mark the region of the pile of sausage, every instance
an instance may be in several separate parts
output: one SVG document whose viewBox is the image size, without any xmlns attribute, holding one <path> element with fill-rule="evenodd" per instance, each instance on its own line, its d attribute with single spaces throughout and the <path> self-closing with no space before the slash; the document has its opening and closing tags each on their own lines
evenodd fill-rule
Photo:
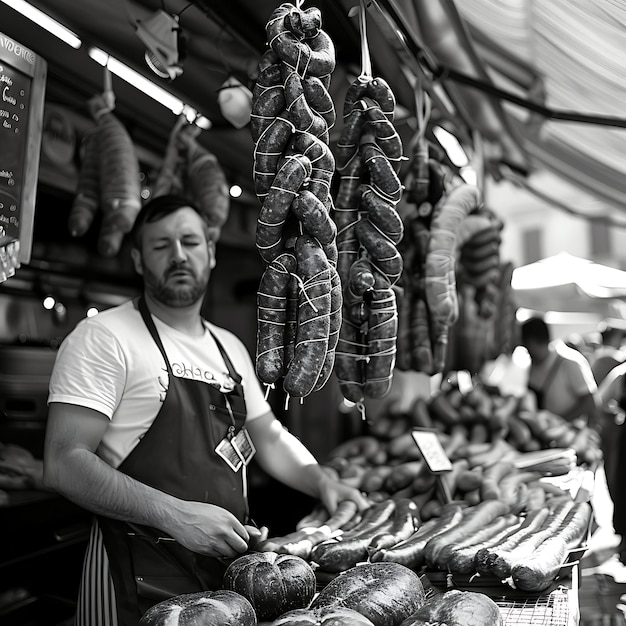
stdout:
<svg viewBox="0 0 626 626">
<path fill-rule="evenodd" d="M 331 73 L 335 66 L 335 50 L 331 39 L 321 27 L 321 13 L 316 7 L 304 10 L 283 2 L 272 14 L 266 26 L 268 49 L 259 62 L 259 74 L 253 90 L 251 131 L 254 142 L 254 188 L 261 205 L 257 223 L 256 247 L 266 265 L 257 292 L 258 325 L 257 329 L 256 370 L 261 381 L 270 387 L 283 376 L 283 387 L 289 396 L 301 398 L 322 388 L 332 373 L 341 319 L 342 297 L 340 279 L 336 269 L 337 259 L 336 227 L 332 217 L 331 181 L 335 171 L 335 160 L 328 144 L 328 132 L 335 122 L 334 104 L 328 90 Z"/>
<path fill-rule="evenodd" d="M 345 99 L 343 113 L 344 126 L 337 147 L 337 166 L 339 181 L 334 217 L 337 228 L 338 268 L 343 290 L 342 322 L 335 360 L 335 373 L 344 398 L 359 403 L 364 397 L 381 398 L 390 390 L 395 361 L 397 330 L 397 312 L 394 285 L 401 276 L 403 264 L 397 245 L 403 237 L 403 223 L 395 207 L 402 195 L 402 185 L 398 177 L 403 149 L 401 140 L 393 125 L 395 98 L 387 83 L 381 78 L 359 78 L 349 88 Z"/>
</svg>

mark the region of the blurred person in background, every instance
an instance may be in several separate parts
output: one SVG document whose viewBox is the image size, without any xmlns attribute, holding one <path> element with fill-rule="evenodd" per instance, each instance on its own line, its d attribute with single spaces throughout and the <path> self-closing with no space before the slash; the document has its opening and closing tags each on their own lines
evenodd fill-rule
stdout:
<svg viewBox="0 0 626 626">
<path fill-rule="evenodd" d="M 602 381 L 613 368 L 626 360 L 626 350 L 624 350 L 624 343 L 626 336 L 626 320 L 622 320 L 613 318 L 607 318 L 601 322 L 598 329 L 601 337 L 601 344 L 594 352 L 591 358 L 592 371 L 595 379 L 598 384 Z"/>
<path fill-rule="evenodd" d="M 521 325 L 521 344 L 527 349 L 531 361 L 528 377 L 528 388 L 536 394 L 537 408 L 549 411 L 558 415 L 569 421 L 574 421 L 581 418 L 590 424 L 595 424 L 597 409 L 597 386 L 589 362 L 581 352 L 567 345 L 560 339 L 552 340 L 549 327 L 542 317 L 531 317 Z"/>
<path fill-rule="evenodd" d="M 626 413 L 626 361 L 613 368 L 604 378 L 598 387 L 599 421 L 604 457 L 604 467 L 608 489 L 614 505 L 613 518 L 613 527 L 615 531 L 621 538 L 621 543 L 617 549 L 619 560 L 626 565 L 626 493 L 621 482 L 622 477 L 626 476 L 626 438 L 624 434 L 624 420 Z"/>
</svg>

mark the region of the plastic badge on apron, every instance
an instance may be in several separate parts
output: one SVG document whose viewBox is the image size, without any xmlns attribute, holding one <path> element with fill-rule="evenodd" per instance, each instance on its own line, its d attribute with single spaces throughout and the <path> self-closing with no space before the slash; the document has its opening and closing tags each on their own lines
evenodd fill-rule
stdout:
<svg viewBox="0 0 626 626">
<path fill-rule="evenodd" d="M 247 430 L 243 426 L 235 435 L 235 421 L 228 396 L 225 392 L 224 396 L 226 403 L 232 422 L 227 434 L 218 444 L 215 449 L 216 454 L 223 459 L 233 472 L 237 472 L 242 468 L 243 476 L 243 481 L 244 497 L 247 498 L 247 482 L 246 469 L 250 462 L 256 451 L 253 443 Z"/>
</svg>

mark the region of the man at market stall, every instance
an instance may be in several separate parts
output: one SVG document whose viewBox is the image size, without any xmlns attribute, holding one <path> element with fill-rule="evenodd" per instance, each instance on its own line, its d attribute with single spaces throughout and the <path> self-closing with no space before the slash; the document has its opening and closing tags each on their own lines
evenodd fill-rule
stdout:
<svg viewBox="0 0 626 626">
<path fill-rule="evenodd" d="M 528 386 L 536 395 L 538 408 L 552 412 L 571 422 L 581 417 L 591 425 L 595 425 L 597 410 L 597 387 L 590 365 L 585 356 L 575 349 L 568 346 L 560 339 L 551 340 L 550 330 L 544 319 L 539 317 L 531 317 L 521 325 L 521 343 L 528 351 L 531 361 L 528 377 Z"/>
<path fill-rule="evenodd" d="M 624 349 L 624 343 L 626 336 L 626 320 L 611 318 L 607 318 L 602 321 L 599 326 L 599 330 L 601 338 L 601 343 L 591 356 L 590 361 L 595 379 L 598 384 L 602 381 L 613 368 L 626 360 L 626 352 Z"/>
<path fill-rule="evenodd" d="M 261 534 L 248 517 L 246 469 L 254 452 L 261 468 L 283 483 L 321 501 L 332 513 L 342 499 L 354 500 L 362 511 L 370 504 L 359 491 L 328 476 L 304 445 L 284 428 L 272 412 L 259 383 L 249 354 L 237 336 L 203 319 L 201 310 L 215 256 L 215 244 L 198 209 L 184 197 L 168 195 L 150 200 L 139 213 L 132 234 L 132 262 L 143 280 L 143 296 L 81 321 L 61 344 L 50 382 L 49 411 L 44 459 L 46 485 L 96 515 L 85 560 L 76 618 L 77 626 L 135 625 L 146 608 L 167 597 L 200 590 L 220 588 L 227 563 L 257 543 Z"/>
</svg>

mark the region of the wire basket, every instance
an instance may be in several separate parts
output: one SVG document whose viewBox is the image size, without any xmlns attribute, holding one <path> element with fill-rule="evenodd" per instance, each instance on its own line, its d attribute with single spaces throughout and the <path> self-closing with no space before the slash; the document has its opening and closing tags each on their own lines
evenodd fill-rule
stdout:
<svg viewBox="0 0 626 626">
<path fill-rule="evenodd" d="M 551 589 L 548 593 L 538 594 L 524 594 L 516 590 L 500 586 L 500 589 L 506 589 L 506 595 L 498 591 L 498 586 L 478 588 L 465 587 L 465 590 L 481 592 L 491 598 L 499 608 L 502 615 L 505 626 L 570 626 L 574 623 L 572 614 L 571 596 L 572 590 L 562 584 Z M 442 588 L 434 588 L 431 581 L 426 576 L 421 576 L 425 591 L 426 600 L 442 592 Z"/>
<path fill-rule="evenodd" d="M 548 595 L 530 598 L 521 598 L 509 599 L 505 597 L 493 599 L 501 610 L 505 626 L 569 626 L 571 623 L 569 594 L 567 588 L 562 587 L 554 590 Z"/>
</svg>

